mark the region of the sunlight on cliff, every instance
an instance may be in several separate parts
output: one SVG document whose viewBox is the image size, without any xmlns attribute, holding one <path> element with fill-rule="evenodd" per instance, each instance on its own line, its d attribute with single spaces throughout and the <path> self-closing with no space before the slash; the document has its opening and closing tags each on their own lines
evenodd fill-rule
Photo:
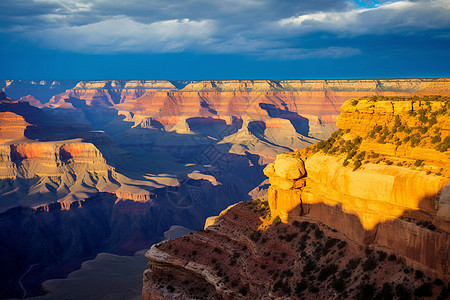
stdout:
<svg viewBox="0 0 450 300">
<path fill-rule="evenodd" d="M 448 169 L 450 162 L 447 142 L 449 133 L 448 110 L 449 99 L 431 96 L 421 98 L 385 98 L 351 99 L 344 103 L 338 124 L 341 129 L 335 133 L 327 140 L 298 152 L 278 156 L 276 161 L 266 167 L 264 171 L 271 184 L 268 194 L 272 217 L 279 216 L 282 222 L 294 219 L 305 213 L 306 205 L 322 203 L 340 209 L 346 213 L 356 215 L 366 231 L 373 230 L 377 224 L 401 217 L 405 211 L 421 210 L 431 215 L 436 215 L 448 221 L 448 192 L 441 192 L 449 182 Z"/>
</svg>

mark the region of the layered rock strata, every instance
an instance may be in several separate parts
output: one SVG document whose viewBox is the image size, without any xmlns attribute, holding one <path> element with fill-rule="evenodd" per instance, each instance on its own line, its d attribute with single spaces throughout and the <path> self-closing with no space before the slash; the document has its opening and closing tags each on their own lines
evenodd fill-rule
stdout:
<svg viewBox="0 0 450 300">
<path fill-rule="evenodd" d="M 378 97 L 348 100 L 343 106 L 338 124 L 341 128 L 328 139 L 298 152 L 280 155 L 263 170 L 270 182 L 267 205 L 258 201 L 239 204 L 226 210 L 218 217 L 210 218 L 204 231 L 173 241 L 153 246 L 146 256 L 150 259 L 149 268 L 144 274 L 143 299 L 209 298 L 214 299 L 232 299 L 237 298 L 260 299 L 298 298 L 315 299 L 390 297 L 431 297 L 441 299 L 448 297 L 448 287 L 440 285 L 450 280 L 450 226 L 449 195 L 450 135 L 448 130 L 449 98 L 424 96 L 419 98 Z M 361 263 L 362 269 L 350 267 Z M 313 232 L 315 237 L 306 237 Z M 414 278 L 407 278 L 411 272 Z"/>
<path fill-rule="evenodd" d="M 448 167 L 450 163 L 450 154 L 445 143 L 450 137 L 448 129 L 448 100 L 436 101 L 406 100 L 400 101 L 350 100 L 344 104 L 338 124 L 342 129 L 327 141 L 286 157 L 279 156 L 275 162 L 266 167 L 265 173 L 270 179 L 269 198 L 271 212 L 285 222 L 291 222 L 307 215 L 317 219 L 363 245 L 373 245 L 390 249 L 414 264 L 443 276 L 449 276 L 450 222 L 448 185 L 450 178 Z M 305 176 L 288 176 L 278 170 L 285 165 L 292 169 L 306 169 Z M 418 142 L 401 136 L 415 136 L 416 131 L 423 132 Z M 431 142 L 438 131 L 440 142 Z M 381 136 L 374 133 L 377 129 L 381 132 Z"/>
<path fill-rule="evenodd" d="M 13 140 L 17 140 L 25 138 L 24 134 L 25 130 L 29 125 L 22 116 L 16 114 L 11 112 L 0 112 L 0 144 Z"/>
<path fill-rule="evenodd" d="M 232 116 L 242 117 L 246 116 L 261 120 L 269 116 L 284 114 L 288 112 L 319 118 L 322 123 L 332 123 L 336 121 L 340 107 L 345 100 L 354 97 L 362 97 L 379 95 L 384 96 L 402 96 L 420 94 L 450 94 L 450 81 L 446 78 L 440 79 L 406 79 L 370 80 L 241 80 L 189 82 L 182 88 L 177 88 L 174 83 L 167 81 L 81 81 L 74 88 L 54 97 L 47 105 L 51 107 L 71 107 L 67 99 L 78 99 L 83 100 L 87 106 L 113 106 L 120 110 L 155 118 L 164 125 L 175 125 L 180 117 L 202 117 L 215 116 L 221 118 L 226 118 Z"/>
<path fill-rule="evenodd" d="M 114 193 L 120 199 L 128 199 L 136 201 L 149 201 L 156 197 L 152 191 L 156 186 L 150 182 L 142 182 L 130 179 L 120 174 L 115 172 L 114 168 L 107 164 L 102 154 L 93 144 L 84 142 L 80 140 L 71 140 L 56 142 L 36 142 L 28 141 L 20 143 L 12 142 L 0 145 L 0 185 L 1 199 L 0 211 L 4 212 L 17 206 L 30 207 L 40 211 L 49 211 L 55 209 L 71 209 L 76 202 L 75 208 L 86 198 L 100 192 Z"/>
</svg>

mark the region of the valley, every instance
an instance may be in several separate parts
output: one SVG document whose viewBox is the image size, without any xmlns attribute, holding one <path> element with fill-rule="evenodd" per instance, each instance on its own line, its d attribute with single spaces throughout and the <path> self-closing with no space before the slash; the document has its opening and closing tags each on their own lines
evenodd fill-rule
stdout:
<svg viewBox="0 0 450 300">
<path fill-rule="evenodd" d="M 356 127 L 350 98 L 377 97 L 421 97 L 425 95 L 450 95 L 450 78 L 435 79 L 335 80 L 239 80 L 217 81 L 112 80 L 104 81 L 0 81 L 0 169 L 0 250 L 3 267 L 0 276 L 1 298 L 39 296 L 44 292 L 41 285 L 46 280 L 64 277 L 79 268 L 83 262 L 94 259 L 100 252 L 99 260 L 113 254 L 130 256 L 164 239 L 164 235 L 174 224 L 198 231 L 202 229 L 206 219 L 241 201 L 251 200 L 254 194 L 268 195 L 272 217 L 279 215 L 283 222 L 293 222 L 291 209 L 298 209 L 298 202 L 286 200 L 300 191 L 293 183 L 274 177 L 266 165 L 274 162 L 278 154 L 291 152 L 318 151 L 305 162 L 309 180 L 301 196 L 312 204 L 318 203 L 316 190 L 336 189 L 328 204 L 337 199 L 344 199 L 356 183 L 351 181 L 354 176 L 347 169 L 356 165 L 356 159 L 348 159 L 349 166 L 338 175 L 324 173 L 312 167 L 325 164 L 342 168 L 341 158 L 327 156 L 312 146 L 323 140 L 328 140 L 330 150 L 356 137 L 351 134 L 366 134 L 375 121 L 367 109 L 383 114 L 383 106 L 373 108 L 360 100 L 355 106 L 360 113 Z M 312 217 L 345 234 L 348 245 L 362 243 L 360 233 L 377 223 L 390 219 L 377 215 L 362 215 L 358 206 L 346 208 L 342 202 L 332 204 L 341 207 L 352 216 L 359 215 L 364 222 L 355 232 L 346 232 L 348 224 L 335 227 L 316 216 L 329 208 L 308 208 Z M 444 175 L 433 181 L 420 170 L 402 171 L 405 178 L 418 172 L 424 186 L 439 187 L 448 175 L 445 170 L 440 170 L 448 152 L 432 150 L 424 162 L 433 177 L 440 172 Z M 375 148 L 372 140 L 366 139 L 359 148 L 368 152 L 372 149 L 387 160 L 400 160 L 412 165 L 424 152 L 399 148 L 392 154 L 388 144 L 377 144 Z M 439 262 L 431 262 L 429 257 L 407 258 L 432 269 L 438 269 Z M 429 222 L 433 204 L 423 202 L 427 209 L 420 222 Z M 448 122 L 437 120 L 444 139 L 448 131 Z M 369 166 L 361 159 L 366 172 L 378 172 L 379 166 Z M 446 201 L 435 214 L 439 216 L 448 214 Z M 347 180 L 341 189 L 325 184 Z M 448 220 L 433 224 L 445 231 Z M 197 234 L 200 244 L 207 239 L 204 232 Z M 394 220 L 405 211 L 391 210 Z M 254 228 L 259 221 L 248 214 Z M 357 197 L 364 198 L 371 191 L 362 191 Z M 415 126 L 412 117 L 406 122 L 410 128 Z M 406 138 L 394 135 L 386 139 L 395 143 L 395 138 Z M 272 186 L 268 190 L 264 168 Z M 58 290 L 49 288 L 53 293 L 58 296 Z M 373 139 L 378 139 L 380 134 L 374 133 Z M 418 196 L 428 197 L 426 191 Z M 314 193 L 307 190 L 314 185 Z M 414 209 L 405 204 L 405 210 Z M 430 113 L 436 110 L 433 103 Z M 205 285 L 206 292 L 212 288 Z"/>
<path fill-rule="evenodd" d="M 425 96 L 421 97 L 375 97 L 350 99 L 344 103 L 337 124 L 339 128 L 330 138 L 296 152 L 281 154 L 263 170 L 270 182 L 267 201 L 259 199 L 239 203 L 208 219 L 204 230 L 175 240 L 155 244 L 145 255 L 150 260 L 149 267 L 144 273 L 143 299 L 242 299 L 346 299 L 410 299 L 414 298 L 447 299 L 449 295 L 450 261 L 449 167 L 450 163 L 449 97 Z"/>
</svg>

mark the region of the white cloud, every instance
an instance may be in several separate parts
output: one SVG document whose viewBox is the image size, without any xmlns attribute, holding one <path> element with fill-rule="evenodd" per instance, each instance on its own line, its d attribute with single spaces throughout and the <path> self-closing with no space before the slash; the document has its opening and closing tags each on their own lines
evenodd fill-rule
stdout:
<svg viewBox="0 0 450 300">
<path fill-rule="evenodd" d="M 450 1 L 446 0 L 428 0 L 416 2 L 402 1 L 377 6 L 373 8 L 363 9 L 354 9 L 349 11 L 337 12 L 320 12 L 282 19 L 277 23 L 282 27 L 293 30 L 299 34 L 306 34 L 320 31 L 347 35 L 370 34 L 386 34 L 398 32 L 413 32 L 426 30 L 446 28 L 450 27 Z"/>
<path fill-rule="evenodd" d="M 90 11 L 93 5 L 92 1 L 69 0 L 68 0 L 34 0 L 35 3 L 55 4 L 59 6 L 59 8 L 54 9 L 53 13 L 77 13 Z"/>
<path fill-rule="evenodd" d="M 125 52 L 180 52 L 194 45 L 205 43 L 215 30 L 214 22 L 210 20 L 194 21 L 188 19 L 160 21 L 147 24 L 137 22 L 125 16 L 122 16 L 86 25 L 76 26 L 65 26 L 38 30 L 30 34 L 26 33 L 29 37 L 42 42 L 52 47 L 79 52 L 89 52 L 102 53 Z"/>
<path fill-rule="evenodd" d="M 360 53 L 362 52 L 358 49 L 350 47 L 329 47 L 325 48 L 310 49 L 296 48 L 274 49 L 267 50 L 260 56 L 264 59 L 294 60 L 306 59 L 315 58 L 340 58 L 353 56 L 362 54 Z"/>
<path fill-rule="evenodd" d="M 363 9 L 350 0 L 178 0 L 0 0 L 0 32 L 33 40 L 44 47 L 83 53 L 153 53 L 186 51 L 201 53 L 227 53 L 257 55 L 265 58 L 273 56 L 283 59 L 301 59 L 311 57 L 342 57 L 361 54 L 356 37 L 350 44 L 343 44 L 341 38 L 362 35 L 422 34 L 431 37 L 445 37 L 450 27 L 450 0 L 418 0 L 414 2 L 403 0 L 394 2 L 376 1 Z"/>
</svg>

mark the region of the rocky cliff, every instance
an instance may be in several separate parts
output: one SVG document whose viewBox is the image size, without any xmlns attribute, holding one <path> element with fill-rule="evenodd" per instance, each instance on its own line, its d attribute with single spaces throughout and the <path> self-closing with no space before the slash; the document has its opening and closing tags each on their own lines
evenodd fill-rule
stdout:
<svg viewBox="0 0 450 300">
<path fill-rule="evenodd" d="M 78 83 L 75 87 L 55 96 L 45 105 L 49 108 L 56 109 L 76 110 L 102 109 L 109 112 L 114 111 L 125 117 L 125 121 L 134 123 L 133 127 L 162 130 L 191 135 L 193 126 L 197 126 L 194 134 L 221 139 L 235 132 L 223 126 L 218 127 L 219 123 L 231 125 L 232 120 L 241 120 L 244 132 L 247 124 L 256 124 L 260 133 L 251 135 L 249 139 L 254 141 L 247 143 L 242 143 L 241 135 L 229 137 L 224 143 L 229 143 L 232 147 L 231 153 L 243 154 L 249 152 L 254 155 L 262 155 L 264 162 L 274 161 L 276 154 L 300 149 L 310 144 L 329 137 L 336 128 L 335 123 L 340 112 L 341 105 L 348 99 L 353 97 L 382 96 L 398 96 L 419 95 L 424 93 L 446 95 L 450 94 L 450 81 L 447 77 L 439 79 L 400 79 L 378 80 L 238 80 L 185 82 L 165 81 L 84 81 Z M 296 133 L 287 135 L 286 131 L 282 136 L 274 127 L 289 131 L 293 128 Z M 207 126 L 213 122 L 215 126 Z"/>
<path fill-rule="evenodd" d="M 295 169 L 296 164 L 281 156 L 264 170 L 272 185 L 269 189 L 269 200 L 272 212 L 286 222 L 294 220 L 305 214 L 314 217 L 362 244 L 389 248 L 412 263 L 436 272 L 442 276 L 449 276 L 450 222 L 448 185 L 450 178 L 449 167 L 450 163 L 449 99 L 438 97 L 394 98 L 390 99 L 374 98 L 347 101 L 343 106 L 341 116 L 337 124 L 341 129 L 329 139 L 289 157 L 299 165 L 304 164 L 308 176 L 288 177 L 277 169 L 288 167 Z"/>
<path fill-rule="evenodd" d="M 206 230 L 174 241 L 153 246 L 146 256 L 150 259 L 149 268 L 144 274 L 143 299 L 165 299 L 207 297 L 214 299 L 246 298 L 250 299 L 299 298 L 371 298 L 376 296 L 383 299 L 430 296 L 441 299 L 448 297 L 448 287 L 440 285 L 450 278 L 450 201 L 449 194 L 450 166 L 449 97 L 426 96 L 408 98 L 396 97 L 375 97 L 349 100 L 343 104 L 341 115 L 337 123 L 340 129 L 327 140 L 293 153 L 280 155 L 263 170 L 270 180 L 267 204 L 260 202 L 238 204 L 209 222 Z"/>
<path fill-rule="evenodd" d="M 25 120 L 22 116 L 16 114 L 11 112 L 0 112 L 0 144 L 13 140 L 19 140 L 25 138 L 24 134 L 26 127 L 30 125 Z"/>
<path fill-rule="evenodd" d="M 191 82 L 179 89 L 170 81 L 80 81 L 74 88 L 54 97 L 47 105 L 57 107 L 63 105 L 59 102 L 71 98 L 83 100 L 88 106 L 115 106 L 119 109 L 155 118 L 164 124 L 175 124 L 179 116 L 188 117 L 211 116 L 222 118 L 233 116 L 242 117 L 246 116 L 261 119 L 270 115 L 289 112 L 301 115 L 319 116 L 324 123 L 334 122 L 339 114 L 339 108 L 345 100 L 354 97 L 362 97 L 378 95 L 385 96 L 424 94 L 439 94 L 444 95 L 450 93 L 450 80 L 446 78 L 440 79 L 400 79 L 378 80 L 240 80 Z"/>
<path fill-rule="evenodd" d="M 132 180 L 115 171 L 113 167 L 107 164 L 102 154 L 93 144 L 76 140 L 48 142 L 24 141 L 20 143 L 14 142 L 0 144 L 0 169 L 1 199 L 0 212 L 4 212 L 18 206 L 29 207 L 39 210 L 48 211 L 52 209 L 68 209 L 72 207 L 74 202 L 78 203 L 76 207 L 87 198 L 101 192 L 106 192 L 114 194 L 120 199 L 128 199 L 136 201 L 150 201 L 154 196 L 151 191 L 158 185 L 147 182 Z"/>
</svg>

